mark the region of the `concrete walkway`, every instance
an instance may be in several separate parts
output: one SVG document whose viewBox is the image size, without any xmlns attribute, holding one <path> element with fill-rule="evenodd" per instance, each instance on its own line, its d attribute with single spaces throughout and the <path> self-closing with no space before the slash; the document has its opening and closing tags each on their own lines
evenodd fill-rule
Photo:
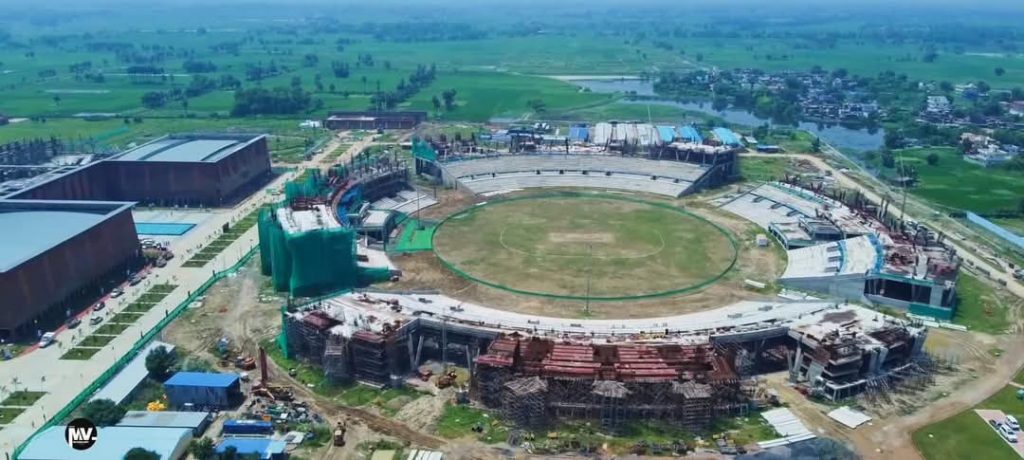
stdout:
<svg viewBox="0 0 1024 460">
<path fill-rule="evenodd" d="M 59 360 L 61 356 L 77 342 L 105 323 L 93 327 L 84 323 L 75 331 L 61 333 L 56 344 L 24 354 L 12 360 L 0 363 L 0 399 L 17 390 L 45 391 L 46 395 L 0 430 L 0 458 L 12 457 L 14 449 L 28 438 L 53 414 L 71 402 L 75 396 L 103 373 L 132 348 L 135 343 L 173 309 L 209 279 L 215 271 L 223 270 L 233 265 L 258 243 L 258 228 L 253 226 L 202 268 L 186 268 L 181 265 L 203 246 L 220 235 L 223 224 L 237 222 L 261 205 L 278 201 L 279 197 L 269 194 L 267 190 L 281 188 L 286 181 L 295 177 L 299 172 L 289 172 L 277 178 L 266 187 L 235 206 L 210 218 L 181 238 L 172 242 L 172 249 L 176 255 L 166 267 L 157 269 L 142 283 L 127 289 L 125 295 L 113 302 L 108 302 L 107 314 L 112 315 L 133 302 L 153 285 L 167 282 L 178 285 L 176 289 L 92 357 L 87 360 Z"/>
</svg>

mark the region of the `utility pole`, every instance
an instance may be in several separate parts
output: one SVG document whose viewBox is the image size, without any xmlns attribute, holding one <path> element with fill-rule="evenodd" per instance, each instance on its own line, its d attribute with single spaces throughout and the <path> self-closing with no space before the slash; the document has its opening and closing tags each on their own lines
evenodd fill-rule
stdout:
<svg viewBox="0 0 1024 460">
<path fill-rule="evenodd" d="M 586 284 L 585 303 L 584 314 L 589 316 L 590 312 L 590 303 L 591 287 L 592 265 L 592 253 L 593 245 L 588 243 L 588 254 L 587 263 Z"/>
</svg>

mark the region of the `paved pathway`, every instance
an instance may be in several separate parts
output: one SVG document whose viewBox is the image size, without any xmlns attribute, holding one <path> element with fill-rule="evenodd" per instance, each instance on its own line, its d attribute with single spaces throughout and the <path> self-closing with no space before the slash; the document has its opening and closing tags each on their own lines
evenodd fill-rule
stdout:
<svg viewBox="0 0 1024 460">
<path fill-rule="evenodd" d="M 223 224 L 236 222 L 261 205 L 279 200 L 264 190 L 279 188 L 298 173 L 290 172 L 279 177 L 262 191 L 256 193 L 231 209 L 222 210 L 182 237 L 172 242 L 172 249 L 176 255 L 164 268 L 156 269 L 144 282 L 126 289 L 126 294 L 113 302 L 108 301 L 107 314 L 111 315 L 124 308 L 155 284 L 167 282 L 180 286 L 89 360 L 59 360 L 61 356 L 78 341 L 103 324 L 93 326 L 83 323 L 78 329 L 60 333 L 56 344 L 24 354 L 10 361 L 0 362 L 0 400 L 14 390 L 46 391 L 46 395 L 0 430 L 0 458 L 5 458 L 54 413 L 65 406 L 84 388 L 96 379 L 132 348 L 136 341 L 157 324 L 172 309 L 183 301 L 211 277 L 214 272 L 230 267 L 258 243 L 258 230 L 255 225 L 202 268 L 186 268 L 181 265 L 200 248 L 217 237 Z"/>
</svg>

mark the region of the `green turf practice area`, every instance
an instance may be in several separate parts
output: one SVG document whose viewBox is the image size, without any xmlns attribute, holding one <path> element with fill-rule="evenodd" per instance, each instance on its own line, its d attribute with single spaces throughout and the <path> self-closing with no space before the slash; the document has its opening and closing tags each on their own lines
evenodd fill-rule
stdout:
<svg viewBox="0 0 1024 460">
<path fill-rule="evenodd" d="M 452 215 L 439 225 L 434 235 L 434 249 L 446 266 L 462 276 L 495 287 L 519 293 L 572 299 L 617 300 L 683 293 L 711 284 L 732 268 L 737 254 L 734 240 L 727 232 L 701 217 L 667 205 L 602 194 L 560 194 L 522 197 L 490 202 Z"/>
<path fill-rule="evenodd" d="M 1017 387 L 1008 385 L 985 401 L 952 417 L 924 427 L 914 432 L 912 436 L 913 442 L 926 460 L 964 459 L 1011 460 L 1020 458 L 1012 448 L 976 413 L 974 409 L 988 409 L 1001 410 L 1005 413 L 1019 418 L 1024 416 L 1024 402 L 1017 397 Z"/>
<path fill-rule="evenodd" d="M 432 249 L 432 240 L 436 227 L 434 224 L 428 224 L 416 219 L 410 219 L 405 222 L 402 232 L 392 248 L 394 252 L 412 252 L 427 251 Z"/>
</svg>

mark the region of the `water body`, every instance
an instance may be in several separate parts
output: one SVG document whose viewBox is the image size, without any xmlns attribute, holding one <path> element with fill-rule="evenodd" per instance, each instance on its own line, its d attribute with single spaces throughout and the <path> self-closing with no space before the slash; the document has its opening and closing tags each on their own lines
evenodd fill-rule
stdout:
<svg viewBox="0 0 1024 460">
<path fill-rule="evenodd" d="M 874 130 L 863 128 L 856 129 L 836 124 L 800 122 L 798 128 L 809 132 L 821 138 L 831 145 L 839 149 L 860 152 L 882 148 L 884 137 L 884 131 L 881 127 Z M 737 109 L 714 110 L 710 103 L 690 102 L 683 102 L 667 99 L 647 99 L 643 100 L 621 101 L 624 103 L 658 105 L 674 107 L 688 111 L 702 113 L 720 118 L 728 123 L 753 127 L 767 123 L 772 126 L 771 120 L 759 117 L 749 111 Z M 653 82 L 635 79 L 623 79 L 615 80 L 604 79 L 600 80 L 574 80 L 570 82 L 598 93 L 615 93 L 634 94 L 638 96 L 656 96 L 653 87 Z"/>
</svg>

